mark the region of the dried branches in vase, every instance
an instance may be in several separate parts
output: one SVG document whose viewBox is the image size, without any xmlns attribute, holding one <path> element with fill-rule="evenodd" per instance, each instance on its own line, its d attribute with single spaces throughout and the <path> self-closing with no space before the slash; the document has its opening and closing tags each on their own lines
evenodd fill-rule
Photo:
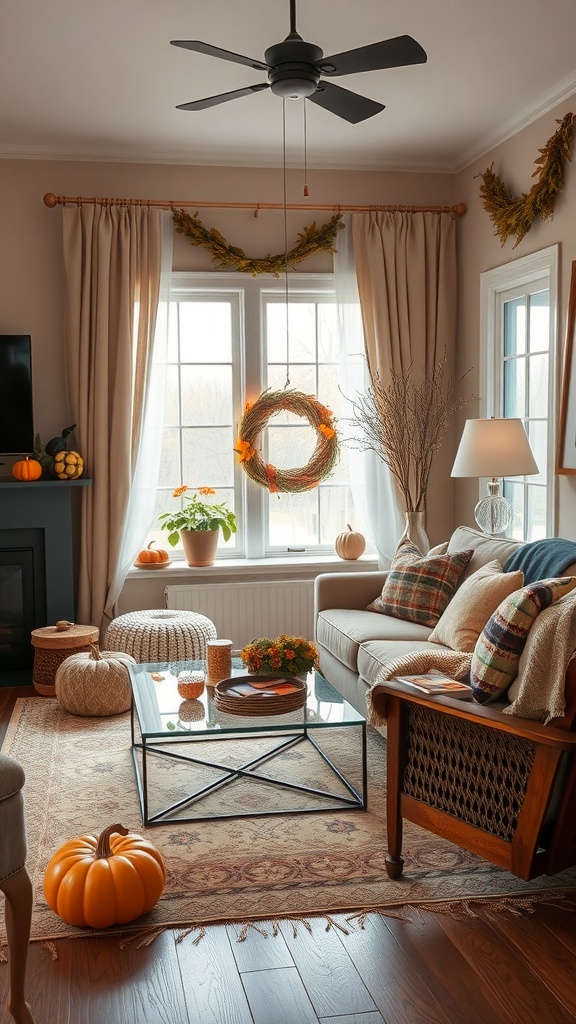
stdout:
<svg viewBox="0 0 576 1024">
<path fill-rule="evenodd" d="M 351 401 L 354 415 L 350 420 L 361 428 L 362 435 L 348 442 L 354 447 L 364 451 L 373 450 L 388 466 L 397 482 L 403 497 L 406 511 L 424 511 L 427 490 L 433 458 L 442 445 L 451 418 L 474 397 L 457 397 L 457 390 L 464 376 L 456 380 L 446 372 L 446 356 L 434 366 L 432 374 L 425 374 L 420 384 L 415 382 L 412 365 L 403 373 L 392 371 L 386 384 L 376 372 L 366 393 Z"/>
</svg>

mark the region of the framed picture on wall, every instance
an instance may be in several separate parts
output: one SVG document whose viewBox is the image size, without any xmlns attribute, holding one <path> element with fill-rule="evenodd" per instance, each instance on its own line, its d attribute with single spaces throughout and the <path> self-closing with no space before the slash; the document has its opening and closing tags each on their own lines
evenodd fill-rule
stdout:
<svg viewBox="0 0 576 1024">
<path fill-rule="evenodd" d="M 566 339 L 558 427 L 556 472 L 560 474 L 576 474 L 576 361 L 574 339 L 576 328 L 576 261 L 572 261 L 571 279 L 568 310 Z"/>
</svg>

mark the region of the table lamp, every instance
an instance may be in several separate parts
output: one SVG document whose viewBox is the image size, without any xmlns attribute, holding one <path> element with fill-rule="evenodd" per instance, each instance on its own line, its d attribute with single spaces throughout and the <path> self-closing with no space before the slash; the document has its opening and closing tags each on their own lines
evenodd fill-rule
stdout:
<svg viewBox="0 0 576 1024">
<path fill-rule="evenodd" d="M 474 510 L 477 524 L 484 533 L 491 535 L 504 533 L 512 520 L 512 508 L 508 500 L 500 494 L 499 477 L 522 476 L 539 473 L 534 459 L 522 421 L 517 418 L 492 418 L 466 421 L 452 470 L 451 477 L 489 477 L 488 495 L 480 500 Z"/>
</svg>

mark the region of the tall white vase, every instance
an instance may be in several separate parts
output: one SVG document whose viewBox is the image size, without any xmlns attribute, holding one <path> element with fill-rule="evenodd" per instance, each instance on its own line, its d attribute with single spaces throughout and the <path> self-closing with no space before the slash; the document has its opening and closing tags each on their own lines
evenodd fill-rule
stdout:
<svg viewBox="0 0 576 1024">
<path fill-rule="evenodd" d="M 424 521 L 425 515 L 424 511 L 405 511 L 406 525 L 400 541 L 400 543 L 404 540 L 408 539 L 418 548 L 422 555 L 427 554 L 430 549 L 430 543 L 424 527 Z"/>
</svg>

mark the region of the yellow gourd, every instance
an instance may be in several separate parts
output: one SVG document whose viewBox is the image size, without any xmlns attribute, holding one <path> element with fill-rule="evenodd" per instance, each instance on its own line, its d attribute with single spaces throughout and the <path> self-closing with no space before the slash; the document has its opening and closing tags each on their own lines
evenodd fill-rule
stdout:
<svg viewBox="0 0 576 1024">
<path fill-rule="evenodd" d="M 347 531 L 342 533 L 336 538 L 335 545 L 336 552 L 340 558 L 347 560 L 354 560 L 360 557 L 364 551 L 366 544 L 365 539 L 362 534 L 353 530 L 351 526 L 347 523 Z"/>
<path fill-rule="evenodd" d="M 78 452 L 63 450 L 54 457 L 53 468 L 54 472 L 58 479 L 67 480 L 75 480 L 82 476 L 84 468 L 84 463 L 82 458 Z"/>
</svg>

